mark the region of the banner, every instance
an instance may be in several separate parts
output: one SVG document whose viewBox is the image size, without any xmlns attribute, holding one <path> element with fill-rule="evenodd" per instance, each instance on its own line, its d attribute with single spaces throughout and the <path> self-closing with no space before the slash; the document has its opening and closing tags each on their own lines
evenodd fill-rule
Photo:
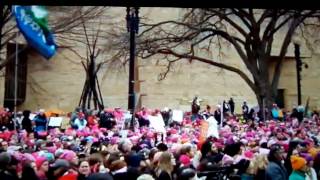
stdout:
<svg viewBox="0 0 320 180">
<path fill-rule="evenodd" d="M 172 113 L 172 120 L 180 123 L 183 121 L 183 111 L 179 110 L 173 110 Z"/>
<path fill-rule="evenodd" d="M 153 116 L 149 115 L 148 117 L 150 124 L 149 126 L 151 126 L 149 127 L 155 129 L 156 132 L 160 132 L 163 133 L 167 132 L 165 130 L 165 125 L 163 119 L 161 115 L 155 116 Z"/>
<path fill-rule="evenodd" d="M 47 23 L 47 13 L 45 9 L 40 6 L 13 6 L 13 10 L 16 20 L 17 26 L 27 41 L 29 45 L 35 49 L 43 56 L 47 59 L 49 59 L 55 54 L 56 50 L 56 44 L 54 43 L 54 39 L 52 34 L 49 30 Z"/>
<path fill-rule="evenodd" d="M 208 124 L 207 137 L 211 136 L 214 137 L 219 138 L 218 125 L 218 124 L 214 117 L 212 116 L 207 119 Z"/>
<path fill-rule="evenodd" d="M 61 117 L 51 117 L 49 120 L 48 126 L 53 127 L 60 127 L 63 120 L 63 118 Z"/>
</svg>

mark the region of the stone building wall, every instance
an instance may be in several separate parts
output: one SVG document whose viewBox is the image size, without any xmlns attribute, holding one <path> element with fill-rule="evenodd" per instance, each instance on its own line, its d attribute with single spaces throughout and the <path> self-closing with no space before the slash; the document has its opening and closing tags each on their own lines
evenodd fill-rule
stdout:
<svg viewBox="0 0 320 180">
<path fill-rule="evenodd" d="M 203 107 L 208 104 L 214 106 L 223 100 L 227 100 L 232 96 L 236 103 L 236 111 L 240 112 L 240 104 L 245 100 L 252 106 L 256 104 L 256 98 L 254 94 L 247 85 L 237 74 L 198 62 L 181 61 L 174 66 L 174 70 L 168 74 L 167 78 L 162 81 L 158 81 L 158 76 L 165 68 L 164 64 L 156 65 L 156 61 L 159 57 L 155 56 L 150 59 L 146 60 L 139 59 L 139 77 L 142 81 L 140 86 L 141 92 L 146 95 L 141 98 L 143 106 L 153 108 L 162 108 L 166 107 L 186 110 L 190 110 L 190 102 L 196 94 L 204 101 L 202 103 Z M 61 109 L 67 111 L 71 111 L 78 105 L 85 79 L 85 73 L 78 57 L 71 51 L 64 49 L 60 49 L 56 56 L 48 61 L 43 59 L 34 53 L 30 53 L 28 63 L 27 92 L 27 97 L 25 103 L 18 108 L 21 109 L 26 109 L 36 110 L 40 108 L 51 109 Z M 102 67 L 99 76 L 104 103 L 108 107 L 118 107 L 127 108 L 128 86 L 128 68 L 115 69 L 106 65 Z M 302 85 L 303 103 L 309 95 L 311 97 L 310 102 L 313 108 L 320 108 L 320 96 L 318 92 L 320 85 L 319 77 L 320 71 L 319 55 L 313 55 L 306 59 L 310 67 L 302 72 Z M 285 104 L 289 109 L 296 103 L 296 95 L 295 64 L 293 60 L 286 60 L 279 87 L 285 89 Z M 173 17 L 179 17 L 180 9 L 168 8 L 163 9 L 157 8 L 143 8 L 140 13 L 155 21 L 161 21 Z M 236 66 L 247 72 L 246 68 L 241 62 L 239 57 L 232 47 L 222 49 L 224 56 L 219 59 L 218 53 L 215 49 L 210 56 L 210 58 Z M 106 13 L 114 13 L 119 19 L 112 19 L 116 23 L 125 25 L 125 8 L 113 8 Z M 78 45 L 78 52 L 85 56 L 85 50 L 83 46 Z M 3 103 L 3 95 L 4 88 L 0 88 L 0 103 Z M 0 87 L 4 87 L 4 78 L 0 77 Z M 291 47 L 287 55 L 292 56 L 293 52 Z M 104 56 L 108 56 L 108 52 L 104 52 Z M 275 52 L 279 45 L 275 45 Z M 104 27 L 105 31 L 109 27 Z"/>
</svg>

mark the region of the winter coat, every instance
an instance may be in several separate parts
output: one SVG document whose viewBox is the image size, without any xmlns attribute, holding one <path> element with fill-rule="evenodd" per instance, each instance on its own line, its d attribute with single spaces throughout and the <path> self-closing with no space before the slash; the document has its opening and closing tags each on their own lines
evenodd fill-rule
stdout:
<svg viewBox="0 0 320 180">
<path fill-rule="evenodd" d="M 290 180 L 305 180 L 306 178 L 306 176 L 304 172 L 297 171 L 293 171 L 290 176 L 289 179 Z"/>
<path fill-rule="evenodd" d="M 274 162 L 269 162 L 269 163 L 266 170 L 266 178 L 264 179 L 271 180 L 287 180 L 288 178 L 287 172 L 284 166 L 282 165 L 280 165 Z"/>
<path fill-rule="evenodd" d="M 47 121 L 46 117 L 38 115 L 34 118 L 35 126 L 36 126 L 35 129 L 36 132 L 46 131 Z"/>
</svg>

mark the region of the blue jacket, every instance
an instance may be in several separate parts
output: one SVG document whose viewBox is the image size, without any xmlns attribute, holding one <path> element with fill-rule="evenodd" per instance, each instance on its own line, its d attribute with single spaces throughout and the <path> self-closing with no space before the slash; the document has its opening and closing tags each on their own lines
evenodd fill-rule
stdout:
<svg viewBox="0 0 320 180">
<path fill-rule="evenodd" d="M 266 175 L 265 179 L 270 180 L 288 180 L 288 175 L 286 170 L 284 166 L 282 165 L 280 165 L 274 162 L 269 162 L 269 163 L 266 170 Z"/>
<path fill-rule="evenodd" d="M 35 129 L 36 132 L 46 131 L 47 119 L 41 116 L 37 115 L 34 119 L 35 125 L 36 126 Z"/>
</svg>

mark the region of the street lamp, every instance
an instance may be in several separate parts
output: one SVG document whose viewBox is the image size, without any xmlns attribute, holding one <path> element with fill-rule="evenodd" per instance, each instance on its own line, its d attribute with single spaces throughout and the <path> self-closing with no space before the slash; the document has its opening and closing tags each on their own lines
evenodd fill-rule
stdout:
<svg viewBox="0 0 320 180">
<path fill-rule="evenodd" d="M 296 65 L 297 79 L 297 89 L 298 101 L 298 105 L 301 105 L 301 79 L 302 63 L 300 57 L 300 45 L 296 43 L 294 44 L 295 54 Z"/>
<path fill-rule="evenodd" d="M 128 109 L 131 113 L 132 114 L 131 125 L 132 130 L 134 126 L 134 122 L 135 116 L 134 118 L 135 102 L 135 94 L 134 89 L 135 79 L 134 75 L 135 75 L 134 69 L 135 71 L 135 57 L 136 43 L 135 41 L 136 37 L 135 37 L 138 32 L 139 26 L 139 8 L 135 7 L 127 7 L 126 11 L 127 13 L 126 17 L 127 25 L 127 30 L 130 34 L 130 49 L 129 68 L 129 77 L 128 88 L 129 86 L 128 93 Z"/>
<path fill-rule="evenodd" d="M 294 50 L 296 63 L 297 81 L 297 88 L 298 102 L 298 106 L 301 105 L 301 77 L 302 65 L 305 65 L 305 68 L 308 68 L 308 65 L 306 63 L 302 62 L 300 54 L 300 49 L 301 41 L 299 37 L 298 36 L 294 36 L 292 39 L 292 40 L 294 44 Z"/>
</svg>

